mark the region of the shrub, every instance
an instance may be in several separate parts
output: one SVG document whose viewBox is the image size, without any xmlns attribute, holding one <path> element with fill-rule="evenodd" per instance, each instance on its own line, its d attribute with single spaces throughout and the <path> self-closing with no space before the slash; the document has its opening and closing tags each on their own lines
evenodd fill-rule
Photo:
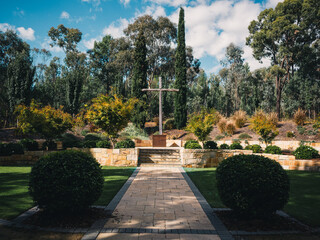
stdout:
<svg viewBox="0 0 320 240">
<path fill-rule="evenodd" d="M 227 119 L 223 117 L 222 117 L 217 124 L 218 130 L 219 128 L 220 133 L 225 133 L 226 131 Z"/>
<path fill-rule="evenodd" d="M 245 111 L 239 110 L 237 111 L 236 111 L 232 117 L 232 118 L 234 122 L 236 127 L 238 128 L 242 128 L 245 124 L 247 120 L 247 116 Z"/>
<path fill-rule="evenodd" d="M 307 146 L 303 145 L 299 147 L 293 152 L 294 156 L 298 159 L 310 159 L 319 157 L 319 154 L 317 150 L 309 146 Z"/>
<path fill-rule="evenodd" d="M 278 118 L 277 113 L 273 112 L 272 112 L 268 114 L 267 113 L 267 118 L 269 122 L 270 122 L 276 127 L 278 124 Z"/>
<path fill-rule="evenodd" d="M 63 145 L 64 148 L 81 147 L 81 143 L 80 139 L 75 136 L 72 134 L 68 133 L 64 133 L 61 138 Z"/>
<path fill-rule="evenodd" d="M 175 123 L 174 118 L 169 118 L 171 119 L 167 119 L 164 124 L 164 129 L 166 130 L 170 130 L 175 129 Z"/>
<path fill-rule="evenodd" d="M 202 148 L 198 141 L 196 140 L 189 140 L 185 143 L 184 148 L 187 149 L 202 149 Z"/>
<path fill-rule="evenodd" d="M 51 140 L 49 140 L 45 141 L 42 145 L 42 150 L 55 150 L 57 149 L 57 145 L 56 142 L 55 142 Z"/>
<path fill-rule="evenodd" d="M 157 126 L 159 126 L 159 117 L 153 117 L 152 120 L 156 125 Z"/>
<path fill-rule="evenodd" d="M 119 134 L 122 139 L 131 138 L 129 139 L 134 139 L 149 140 L 148 134 L 142 129 L 131 123 L 129 123 L 128 126 L 121 131 L 120 134 Z"/>
<path fill-rule="evenodd" d="M 220 163 L 216 171 L 217 187 L 219 195 L 223 203 L 228 207 L 232 209 L 241 216 L 250 217 L 252 218 L 269 216 L 277 210 L 282 209 L 287 202 L 289 197 L 289 179 L 286 172 L 283 169 L 280 164 L 273 160 L 262 156 L 252 155 L 235 155 L 237 156 L 230 157 Z"/>
<path fill-rule="evenodd" d="M 144 128 L 145 132 L 149 135 L 153 134 L 158 131 L 159 131 L 159 127 L 157 126 L 153 127 L 146 127 Z"/>
<path fill-rule="evenodd" d="M 239 139 L 251 139 L 252 138 L 249 134 L 245 133 L 241 133 L 239 136 Z"/>
<path fill-rule="evenodd" d="M 236 127 L 234 123 L 230 121 L 228 121 L 226 125 L 226 133 L 230 136 L 234 134 L 236 129 Z"/>
<path fill-rule="evenodd" d="M 120 141 L 115 144 L 115 148 L 135 148 L 135 143 L 130 139 L 125 139 L 127 140 Z"/>
<path fill-rule="evenodd" d="M 97 142 L 96 143 L 96 147 L 99 148 L 111 148 L 111 144 L 109 140 L 102 140 Z"/>
<path fill-rule="evenodd" d="M 301 126 L 297 126 L 298 133 L 302 135 L 304 134 L 306 129 L 305 128 Z"/>
<path fill-rule="evenodd" d="M 218 149 L 217 144 L 215 141 L 206 141 L 203 146 L 204 149 Z"/>
<path fill-rule="evenodd" d="M 238 142 L 234 142 L 230 145 L 230 149 L 243 149 L 242 145 Z"/>
<path fill-rule="evenodd" d="M 294 116 L 294 122 L 299 126 L 303 126 L 306 120 L 306 111 L 302 110 L 301 108 L 297 108 L 299 109 L 295 111 Z"/>
<path fill-rule="evenodd" d="M 20 140 L 19 143 L 23 146 L 25 150 L 30 151 L 37 151 L 39 149 L 39 145 L 38 142 L 32 139 L 25 138 L 25 139 Z"/>
<path fill-rule="evenodd" d="M 82 136 L 86 136 L 87 135 L 89 131 L 87 130 L 82 130 L 81 133 Z"/>
<path fill-rule="evenodd" d="M 24 150 L 22 145 L 19 143 L 7 143 L 9 144 L 0 143 L 0 156 L 9 156 L 15 154 L 24 154 Z"/>
<path fill-rule="evenodd" d="M 96 134 L 87 134 L 84 139 L 86 141 L 97 141 L 95 142 L 102 140 L 100 136 Z"/>
<path fill-rule="evenodd" d="M 230 148 L 229 145 L 224 143 L 225 144 L 221 144 L 220 147 L 220 149 L 229 149 Z"/>
<path fill-rule="evenodd" d="M 86 141 L 82 142 L 81 146 L 83 147 L 81 148 L 96 148 L 96 145 L 98 141 L 92 140 L 84 140 Z"/>
<path fill-rule="evenodd" d="M 294 132 L 288 131 L 287 133 L 286 131 L 286 135 L 289 139 L 290 138 L 296 137 L 295 136 Z"/>
<path fill-rule="evenodd" d="M 316 135 L 318 134 L 318 130 L 316 129 L 314 130 L 308 130 L 306 134 L 309 136 Z"/>
<path fill-rule="evenodd" d="M 215 140 L 219 141 L 220 140 L 224 138 L 226 136 L 219 135 L 215 137 Z"/>
<path fill-rule="evenodd" d="M 90 155 L 79 151 L 69 150 L 51 153 L 41 158 L 33 167 L 30 174 L 29 191 L 35 203 L 41 208 L 53 213 L 78 212 L 82 211 L 94 203 L 101 195 L 104 181 L 100 164 Z"/>
<path fill-rule="evenodd" d="M 282 151 L 280 147 L 276 146 L 268 146 L 266 147 L 264 152 L 266 153 L 273 154 L 282 154 Z"/>
<path fill-rule="evenodd" d="M 257 144 L 253 144 L 255 145 L 249 145 L 245 147 L 245 150 L 252 150 L 253 152 L 254 153 L 258 153 L 262 152 L 262 147 L 259 145 Z"/>
</svg>

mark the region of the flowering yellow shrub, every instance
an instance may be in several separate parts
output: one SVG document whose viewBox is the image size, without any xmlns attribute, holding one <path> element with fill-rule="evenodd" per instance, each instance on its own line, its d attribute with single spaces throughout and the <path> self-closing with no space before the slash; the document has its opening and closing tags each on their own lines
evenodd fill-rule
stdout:
<svg viewBox="0 0 320 240">
<path fill-rule="evenodd" d="M 52 139 L 59 136 L 67 130 L 72 128 L 73 124 L 73 120 L 71 115 L 64 112 L 62 106 L 58 109 L 53 108 L 50 106 L 46 106 L 41 108 L 40 105 L 32 101 L 29 107 L 22 105 L 18 105 L 15 111 L 17 115 L 18 125 L 18 130 L 24 134 L 29 133 L 37 133 L 41 134 L 44 138 L 48 139 Z"/>
</svg>

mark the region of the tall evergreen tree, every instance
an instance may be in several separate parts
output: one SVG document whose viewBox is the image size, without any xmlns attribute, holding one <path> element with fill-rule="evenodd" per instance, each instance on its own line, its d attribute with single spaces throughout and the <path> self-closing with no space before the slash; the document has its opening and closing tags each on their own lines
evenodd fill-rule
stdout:
<svg viewBox="0 0 320 240">
<path fill-rule="evenodd" d="M 132 122 L 137 126 L 143 128 L 146 120 L 147 114 L 146 93 L 142 92 L 142 88 L 147 88 L 147 69 L 148 67 L 146 59 L 147 50 L 146 45 L 146 41 L 142 30 L 141 29 L 135 43 L 134 60 L 133 72 L 131 92 L 132 97 L 135 97 L 139 99 L 139 102 L 135 106 L 131 119 Z"/>
<path fill-rule="evenodd" d="M 180 89 L 175 95 L 175 108 L 174 115 L 176 127 L 180 129 L 186 126 L 187 118 L 187 107 L 186 103 L 187 101 L 186 94 L 187 90 L 186 83 L 187 78 L 186 67 L 186 57 L 185 34 L 184 11 L 182 7 L 180 9 L 179 18 L 178 31 L 178 35 L 176 55 L 175 64 L 175 88 Z"/>
</svg>

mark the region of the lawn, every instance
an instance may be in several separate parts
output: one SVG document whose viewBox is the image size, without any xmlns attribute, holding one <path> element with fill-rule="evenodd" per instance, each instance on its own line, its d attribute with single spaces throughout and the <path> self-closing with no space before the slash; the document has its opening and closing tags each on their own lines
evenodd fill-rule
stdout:
<svg viewBox="0 0 320 240">
<path fill-rule="evenodd" d="M 288 204 L 285 206 L 284 211 L 290 215 L 307 224 L 316 227 L 320 227 L 320 205 L 319 207 L 320 199 L 320 172 L 292 171 L 287 171 L 290 179 L 290 196 Z M 215 168 L 205 168 L 199 169 L 185 168 L 185 170 L 194 183 L 211 206 L 216 208 L 225 207 L 219 198 L 216 187 Z"/>
<path fill-rule="evenodd" d="M 31 170 L 31 167 L 8 167 L 0 166 L 0 219 L 11 219 L 30 208 L 34 205 L 32 200 L 28 193 L 28 184 L 29 174 Z M 104 186 L 103 192 L 99 200 L 94 204 L 99 205 L 107 205 L 112 199 L 133 172 L 135 168 L 119 167 L 108 167 L 104 166 L 102 169 L 105 181 Z"/>
</svg>

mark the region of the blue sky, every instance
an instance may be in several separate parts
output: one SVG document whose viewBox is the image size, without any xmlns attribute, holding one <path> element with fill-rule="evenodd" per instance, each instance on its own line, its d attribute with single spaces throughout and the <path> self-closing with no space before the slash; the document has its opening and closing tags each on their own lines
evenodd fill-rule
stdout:
<svg viewBox="0 0 320 240">
<path fill-rule="evenodd" d="M 221 1 L 195 0 L 190 1 L 186 0 L 86 0 L 57 0 L 53 1 L 37 0 L 12 0 L 2 2 L 0 12 L 0 30 L 13 29 L 26 41 L 33 47 L 40 48 L 47 48 L 54 55 L 62 56 L 61 49 L 49 47 L 50 40 L 47 34 L 50 28 L 63 24 L 67 27 L 78 28 L 83 34 L 79 47 L 81 51 L 85 51 L 93 46 L 94 41 L 99 41 L 106 34 L 110 34 L 115 37 L 121 36 L 123 29 L 137 17 L 146 14 L 152 15 L 155 19 L 159 16 L 168 16 L 172 22 L 178 23 L 178 11 L 180 6 L 185 7 L 186 35 L 186 44 L 193 47 L 195 57 L 200 59 L 202 68 L 208 73 L 218 71 L 220 67 L 219 62 L 224 56 L 225 47 L 232 42 L 244 48 L 244 57 L 253 70 L 262 66 L 268 66 L 269 62 L 265 60 L 262 65 L 253 59 L 250 48 L 245 45 L 245 38 L 248 34 L 247 26 L 263 9 L 276 6 L 279 0 L 263 0 L 259 1 L 249 0 L 225 0 Z"/>
</svg>

